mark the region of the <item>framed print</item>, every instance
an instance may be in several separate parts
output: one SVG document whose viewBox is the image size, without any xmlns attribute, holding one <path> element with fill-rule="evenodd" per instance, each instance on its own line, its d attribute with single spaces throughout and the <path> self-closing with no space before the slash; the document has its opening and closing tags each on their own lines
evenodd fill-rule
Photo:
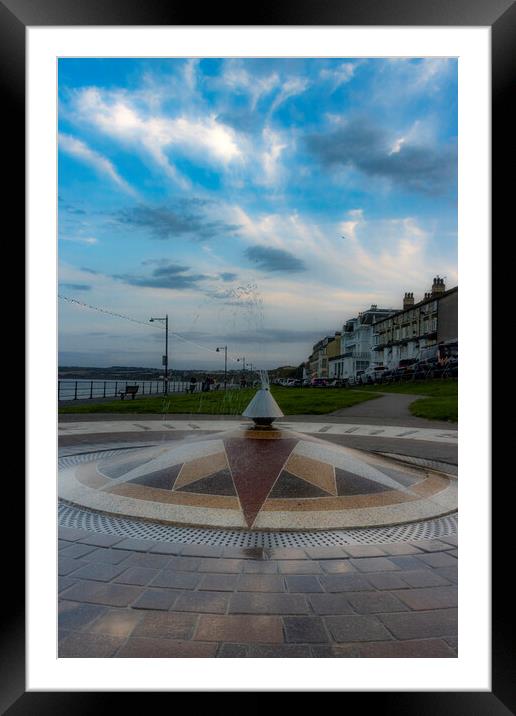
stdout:
<svg viewBox="0 0 516 716">
<path fill-rule="evenodd" d="M 511 203 L 502 172 L 506 166 L 515 15 L 513 2 L 425 4 L 261 6 L 254 16 L 228 18 L 208 8 L 198 24 L 187 9 L 111 1 L 101 8 L 84 3 L 1 0 L 3 83 L 12 156 L 8 204 L 27 220 L 27 489 L 17 480 L 10 502 L 26 503 L 26 572 L 21 521 L 9 552 L 9 582 L 16 596 L 4 618 L 2 708 L 9 713 L 91 711 L 113 691 L 345 691 L 380 699 L 388 711 L 504 714 L 514 707 L 506 588 L 498 589 L 508 530 L 497 509 L 508 500 L 490 485 L 490 211 L 499 224 Z M 490 130 L 493 137 L 493 188 L 490 202 Z M 457 528 L 461 544 L 457 604 Z M 402 385 L 410 376 L 422 393 Z M 440 393 L 426 385 L 440 379 Z"/>
</svg>

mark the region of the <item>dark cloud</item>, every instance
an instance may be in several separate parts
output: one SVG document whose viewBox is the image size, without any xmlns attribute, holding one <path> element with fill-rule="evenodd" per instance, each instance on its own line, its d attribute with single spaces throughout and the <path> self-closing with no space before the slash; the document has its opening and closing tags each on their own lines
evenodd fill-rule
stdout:
<svg viewBox="0 0 516 716">
<path fill-rule="evenodd" d="M 198 288 L 198 283 L 211 277 L 201 274 L 186 274 L 190 267 L 171 263 L 167 264 L 161 263 L 151 274 L 146 276 L 130 274 L 122 274 L 114 275 L 113 278 L 120 280 L 130 285 L 143 287 L 164 288 L 179 290 Z"/>
<path fill-rule="evenodd" d="M 238 277 L 239 276 L 235 273 L 229 272 L 223 272 L 219 274 L 219 276 L 223 282 L 229 282 L 237 279 Z"/>
<path fill-rule="evenodd" d="M 453 189 L 455 185 L 457 166 L 457 155 L 455 146 L 440 147 L 418 146 L 411 144 L 401 144 L 399 151 L 391 152 L 395 140 L 384 131 L 366 120 L 354 120 L 330 133 L 308 135 L 305 141 L 310 152 L 317 157 L 322 164 L 329 167 L 348 166 L 354 167 L 368 175 L 387 178 L 405 189 L 432 195 L 442 194 Z"/>
<path fill-rule="evenodd" d="M 256 264 L 258 269 L 265 271 L 294 272 L 298 272 L 306 270 L 304 262 L 292 254 L 284 250 L 257 245 L 253 245 L 245 250 L 245 256 L 251 261 Z"/>
<path fill-rule="evenodd" d="M 185 237 L 200 241 L 216 237 L 225 233 L 233 233 L 239 229 L 238 225 L 226 223 L 220 220 L 209 219 L 205 214 L 204 208 L 214 202 L 198 199 L 180 200 L 171 206 L 158 206 L 140 205 L 117 212 L 114 217 L 121 225 L 147 229 L 154 238 L 165 240 L 180 237 Z"/>
<path fill-rule="evenodd" d="M 60 287 L 66 289 L 77 291 L 87 291 L 91 290 L 91 285 L 86 284 L 72 283 L 60 283 Z"/>
</svg>

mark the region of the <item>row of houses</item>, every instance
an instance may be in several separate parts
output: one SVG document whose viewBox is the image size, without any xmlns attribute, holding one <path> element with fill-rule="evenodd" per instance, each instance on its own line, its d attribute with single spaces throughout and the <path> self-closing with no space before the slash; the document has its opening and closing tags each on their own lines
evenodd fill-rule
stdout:
<svg viewBox="0 0 516 716">
<path fill-rule="evenodd" d="M 379 308 L 376 304 L 343 323 L 343 327 L 332 336 L 326 336 L 316 343 L 305 367 L 305 377 L 334 379 L 354 377 L 360 371 L 375 366 L 382 366 L 388 369 L 395 369 L 404 359 L 418 359 L 425 356 L 425 349 L 438 344 L 447 344 L 458 340 L 458 286 L 447 290 L 443 277 L 436 276 L 433 281 L 431 291 L 416 303 L 413 293 L 405 293 L 402 308 Z"/>
</svg>

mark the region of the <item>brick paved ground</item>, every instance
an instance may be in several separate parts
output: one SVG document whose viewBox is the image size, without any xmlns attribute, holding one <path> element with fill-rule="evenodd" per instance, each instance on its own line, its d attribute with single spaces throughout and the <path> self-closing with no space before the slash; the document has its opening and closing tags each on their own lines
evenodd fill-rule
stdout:
<svg viewBox="0 0 516 716">
<path fill-rule="evenodd" d="M 457 657 L 457 541 L 454 536 L 432 541 L 323 548 L 250 549 L 151 542 L 64 528 L 59 529 L 59 657 Z"/>
</svg>

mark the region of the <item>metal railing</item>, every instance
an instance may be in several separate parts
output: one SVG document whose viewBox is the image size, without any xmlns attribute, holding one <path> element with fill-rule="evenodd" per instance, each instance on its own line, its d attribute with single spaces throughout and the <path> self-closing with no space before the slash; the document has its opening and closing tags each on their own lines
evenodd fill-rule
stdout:
<svg viewBox="0 0 516 716">
<path fill-rule="evenodd" d="M 64 401 L 118 398 L 121 392 L 125 392 L 128 386 L 139 385 L 137 396 L 161 395 L 165 393 L 164 380 L 120 380 L 100 379 L 94 380 L 76 379 L 59 379 L 57 389 L 59 401 Z M 202 392 L 202 381 L 198 380 L 191 392 L 191 383 L 187 381 L 168 381 L 168 394 L 175 393 Z M 211 390 L 224 388 L 221 384 L 211 385 Z M 240 386 L 227 383 L 228 389 L 232 389 Z"/>
</svg>

